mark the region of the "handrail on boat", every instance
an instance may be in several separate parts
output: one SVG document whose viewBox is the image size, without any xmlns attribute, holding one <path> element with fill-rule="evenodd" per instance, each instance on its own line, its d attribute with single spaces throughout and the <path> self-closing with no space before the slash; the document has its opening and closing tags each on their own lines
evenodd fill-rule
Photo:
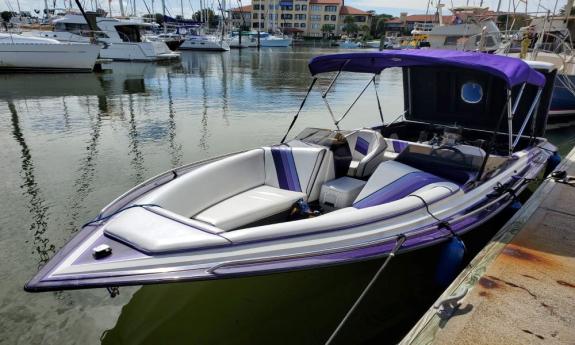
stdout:
<svg viewBox="0 0 575 345">
<path fill-rule="evenodd" d="M 350 245 L 340 247 L 332 249 L 326 249 L 312 252 L 292 254 L 288 255 L 248 259 L 244 259 L 225 261 L 217 264 L 207 269 L 206 273 L 217 275 L 217 270 L 226 267 L 240 266 L 252 264 L 256 264 L 274 261 L 280 261 L 293 259 L 297 259 L 310 256 L 333 254 L 355 249 L 359 249 L 385 243 L 398 236 L 405 236 L 405 241 L 409 240 L 409 238 L 418 235 L 423 232 L 428 231 L 430 226 L 437 226 L 446 223 L 456 223 L 480 212 L 490 207 L 508 197 L 514 198 L 518 190 L 522 188 L 527 182 L 531 182 L 533 180 L 521 176 L 513 186 L 496 198 L 482 206 L 469 212 L 461 216 L 443 220 L 429 225 L 417 231 L 403 233 L 381 239 Z M 454 232 L 450 231 L 445 237 L 453 236 Z M 389 254 L 383 254 L 377 256 L 384 256 Z"/>
</svg>

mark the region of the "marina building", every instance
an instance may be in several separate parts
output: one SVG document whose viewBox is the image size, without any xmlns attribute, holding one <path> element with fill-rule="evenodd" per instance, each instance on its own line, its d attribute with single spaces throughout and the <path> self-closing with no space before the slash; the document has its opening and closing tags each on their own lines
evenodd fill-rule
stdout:
<svg viewBox="0 0 575 345">
<path fill-rule="evenodd" d="M 281 31 L 285 33 L 292 33 L 300 36 L 315 37 L 320 37 L 328 35 L 334 35 L 338 36 L 345 33 L 345 27 L 352 22 L 360 32 L 362 26 L 371 26 L 372 13 L 361 10 L 344 4 L 344 0 L 252 0 L 250 22 L 252 30 L 269 31 Z M 236 28 L 240 26 L 235 24 L 241 21 L 240 9 L 232 9 L 232 22 Z M 241 13 L 247 13 L 248 6 L 243 6 Z"/>
</svg>

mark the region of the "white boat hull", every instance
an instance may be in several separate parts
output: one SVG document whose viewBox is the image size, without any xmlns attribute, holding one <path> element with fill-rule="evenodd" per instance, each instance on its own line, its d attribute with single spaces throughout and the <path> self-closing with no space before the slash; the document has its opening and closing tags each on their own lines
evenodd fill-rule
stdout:
<svg viewBox="0 0 575 345">
<path fill-rule="evenodd" d="M 245 35 L 242 39 L 241 44 L 238 38 L 234 38 L 230 40 L 229 45 L 230 48 L 240 49 L 243 48 L 247 48 L 251 46 L 250 42 L 250 38 L 246 36 Z"/>
<path fill-rule="evenodd" d="M 125 42 L 121 43 L 113 43 L 101 49 L 100 53 L 100 57 L 107 59 L 134 61 L 157 61 L 177 59 L 181 56 L 176 52 L 172 52 L 164 42 L 142 42 L 138 43 Z"/>
<path fill-rule="evenodd" d="M 43 44 L 15 43 L 13 44 L 0 44 L 0 70 L 41 71 L 74 71 L 89 72 L 93 70 L 100 48 L 99 46 L 88 44 Z"/>
<path fill-rule="evenodd" d="M 228 42 L 224 40 L 213 40 L 191 39 L 186 39 L 179 48 L 181 50 L 194 50 L 217 51 L 230 51 L 230 46 Z"/>
<path fill-rule="evenodd" d="M 104 59 L 110 59 L 120 61 L 159 61 L 179 58 L 179 53 L 172 52 L 164 42 L 160 41 L 154 42 L 106 42 L 106 46 L 101 49 L 100 53 L 100 57 Z M 62 42 L 71 43 L 76 43 L 80 42 L 85 43 L 89 42 L 89 38 L 68 32 L 57 32 L 46 31 L 42 32 L 32 32 L 27 34 L 31 36 L 54 39 Z"/>
<path fill-rule="evenodd" d="M 260 47 L 287 47 L 291 45 L 292 43 L 292 39 L 290 38 L 276 38 L 272 39 L 260 39 Z"/>
</svg>

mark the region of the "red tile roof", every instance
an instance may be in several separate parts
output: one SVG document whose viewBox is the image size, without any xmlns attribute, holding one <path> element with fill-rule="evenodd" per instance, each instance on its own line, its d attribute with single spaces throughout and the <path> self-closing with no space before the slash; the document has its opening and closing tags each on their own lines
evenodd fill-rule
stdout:
<svg viewBox="0 0 575 345">
<path fill-rule="evenodd" d="M 371 15 L 371 13 L 365 11 L 349 6 L 342 6 L 340 12 L 341 15 Z"/>
<path fill-rule="evenodd" d="M 231 9 L 231 12 L 240 12 L 247 13 L 252 11 L 252 5 L 247 5 L 240 7 Z"/>
<path fill-rule="evenodd" d="M 325 4 L 338 5 L 342 4 L 342 0 L 310 0 L 310 4 Z"/>
<path fill-rule="evenodd" d="M 402 20 L 399 18 L 392 18 L 385 21 L 387 23 L 402 23 Z"/>
<path fill-rule="evenodd" d="M 407 22 L 432 22 L 436 20 L 436 16 L 433 14 L 429 14 L 431 15 L 408 15 L 406 19 L 407 19 Z M 453 17 L 454 16 L 448 15 L 450 16 L 443 16 L 443 22 L 448 22 L 452 21 Z"/>
</svg>

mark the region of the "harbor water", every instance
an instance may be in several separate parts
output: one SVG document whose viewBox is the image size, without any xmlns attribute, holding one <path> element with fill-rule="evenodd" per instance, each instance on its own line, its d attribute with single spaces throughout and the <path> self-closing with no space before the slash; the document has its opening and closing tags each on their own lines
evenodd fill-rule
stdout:
<svg viewBox="0 0 575 345">
<path fill-rule="evenodd" d="M 249 49 L 224 53 L 183 52 L 181 62 L 166 64 L 134 63 L 109 63 L 103 73 L 77 74 L 0 74 L 0 174 L 2 178 L 0 207 L 0 344 L 255 344 L 259 343 L 312 344 L 323 343 L 377 267 L 377 262 L 362 263 L 340 267 L 232 280 L 120 288 L 120 295 L 112 299 L 105 289 L 28 294 L 21 288 L 79 229 L 110 201 L 135 185 L 159 173 L 183 164 L 230 152 L 279 142 L 298 108 L 312 79 L 306 64 L 312 56 L 335 51 L 330 49 L 295 48 L 291 49 Z M 400 314 L 389 315 L 379 308 L 368 308 L 389 297 L 376 292 L 366 308 L 342 335 L 343 339 L 357 339 L 359 343 L 392 343 L 397 335 L 379 332 L 377 325 L 390 325 L 408 318 Z M 393 121 L 403 110 L 401 70 L 389 70 L 376 79 L 385 121 Z M 306 127 L 334 127 L 320 95 L 320 88 L 327 89 L 328 78 L 320 80 L 301 113 L 293 134 Z M 337 118 L 343 114 L 372 76 L 341 75 L 341 81 L 327 97 Z M 374 89 L 371 85 L 341 124 L 345 129 L 381 124 Z M 551 139 L 569 146 L 570 131 L 563 131 Z M 394 287 L 404 289 L 400 280 L 388 279 L 375 288 Z M 404 298 L 405 312 L 419 302 L 406 292 Z M 415 291 L 425 303 L 433 301 L 433 291 Z M 417 253 L 403 260 L 421 261 L 425 253 Z M 426 279 L 425 273 L 418 272 L 410 281 Z"/>
</svg>

